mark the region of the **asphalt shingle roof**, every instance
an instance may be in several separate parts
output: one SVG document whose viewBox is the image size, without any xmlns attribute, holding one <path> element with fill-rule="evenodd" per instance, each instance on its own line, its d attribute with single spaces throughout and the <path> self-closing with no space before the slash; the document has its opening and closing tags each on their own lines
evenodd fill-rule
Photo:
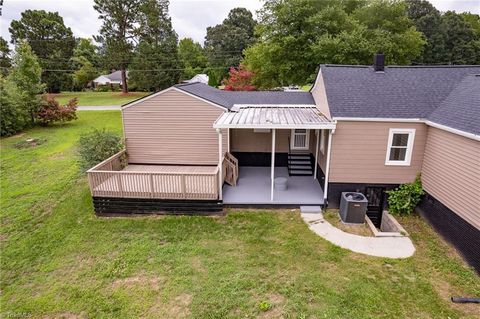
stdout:
<svg viewBox="0 0 480 319">
<path fill-rule="evenodd" d="M 469 75 L 464 78 L 451 92 L 438 108 L 433 111 L 429 116 L 428 119 L 433 122 L 478 135 L 480 135 L 480 75 Z"/>
<path fill-rule="evenodd" d="M 384 72 L 375 72 L 371 66 L 348 66 L 322 65 L 321 70 L 325 85 L 328 103 L 333 117 L 398 118 L 427 118 L 447 97 L 454 88 L 463 80 L 466 75 L 480 73 L 480 66 L 449 66 L 427 67 L 420 66 L 402 67 L 386 67 Z"/>
<path fill-rule="evenodd" d="M 235 104 L 250 104 L 254 105 L 263 104 L 281 104 L 304 105 L 314 105 L 315 103 L 310 92 L 294 92 L 272 91 L 225 91 L 217 89 L 201 83 L 188 83 L 186 84 L 179 84 L 175 86 L 179 89 L 230 109 Z"/>
</svg>

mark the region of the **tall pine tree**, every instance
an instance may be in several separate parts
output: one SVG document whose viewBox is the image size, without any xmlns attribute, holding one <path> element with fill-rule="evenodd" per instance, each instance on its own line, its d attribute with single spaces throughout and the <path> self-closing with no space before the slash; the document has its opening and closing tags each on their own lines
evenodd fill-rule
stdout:
<svg viewBox="0 0 480 319">
<path fill-rule="evenodd" d="M 64 24 L 63 18 L 56 12 L 49 12 L 42 10 L 27 10 L 21 13 L 21 19 L 12 21 L 9 30 L 11 34 L 11 42 L 15 44 L 20 41 L 26 41 L 30 46 L 37 57 L 43 70 L 42 76 L 42 80 L 46 85 L 47 91 L 54 93 L 58 92 L 64 88 L 70 87 L 69 82 L 70 78 L 65 70 L 71 69 L 70 61 L 75 45 L 75 41 L 72 30 Z"/>
<path fill-rule="evenodd" d="M 95 37 L 95 40 L 101 44 L 101 51 L 105 67 L 111 69 L 116 69 L 121 70 L 122 82 L 122 93 L 128 93 L 127 76 L 126 71 L 128 66 L 131 62 L 133 55 L 134 41 L 137 36 L 137 29 L 136 25 L 137 19 L 141 5 L 144 1 L 140 0 L 95 0 L 94 8 L 99 14 L 99 18 L 104 21 L 100 31 L 100 35 Z"/>
<path fill-rule="evenodd" d="M 139 43 L 136 49 L 131 68 L 132 70 L 129 74 L 130 79 L 135 85 L 137 89 L 145 91 L 157 91 L 168 87 L 178 82 L 181 74 L 181 65 L 177 51 L 178 38 L 172 27 L 171 19 L 168 14 L 169 0 L 146 0 L 140 8 L 139 17 Z"/>
</svg>

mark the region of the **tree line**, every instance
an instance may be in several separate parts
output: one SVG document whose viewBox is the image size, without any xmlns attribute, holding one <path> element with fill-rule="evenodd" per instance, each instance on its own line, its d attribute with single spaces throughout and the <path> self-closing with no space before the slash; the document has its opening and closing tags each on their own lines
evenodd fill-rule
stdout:
<svg viewBox="0 0 480 319">
<path fill-rule="evenodd" d="M 34 114 L 40 102 L 33 97 L 43 92 L 55 93 L 64 90 L 83 90 L 99 75 L 120 69 L 123 80 L 122 90 L 158 91 L 200 73 L 208 73 L 211 86 L 224 84 L 227 90 L 268 89 L 292 84 L 301 85 L 313 82 L 318 65 L 324 63 L 347 64 L 371 64 L 373 53 L 384 52 L 387 64 L 480 64 L 480 16 L 472 13 L 441 12 L 426 0 L 266 0 L 254 19 L 252 13 L 244 8 L 232 9 L 222 23 L 207 28 L 203 45 L 189 38 L 179 40 L 170 20 L 168 0 L 94 0 L 94 6 L 103 24 L 94 39 L 76 38 L 59 13 L 40 10 L 27 10 L 22 12 L 20 20 L 12 20 L 9 30 L 15 50 L 11 53 L 8 42 L 0 37 L 0 69 L 2 97 L 2 114 L 13 114 L 21 100 L 24 125 L 34 125 Z M 22 99 L 7 98 L 21 94 Z"/>
</svg>

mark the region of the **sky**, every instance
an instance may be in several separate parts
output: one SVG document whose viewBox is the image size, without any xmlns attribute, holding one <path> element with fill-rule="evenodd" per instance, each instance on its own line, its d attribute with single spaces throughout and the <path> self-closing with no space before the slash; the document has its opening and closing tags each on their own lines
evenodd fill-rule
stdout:
<svg viewBox="0 0 480 319">
<path fill-rule="evenodd" d="M 173 26 L 180 38 L 190 37 L 202 44 L 206 33 L 206 28 L 221 23 L 231 9 L 237 7 L 244 7 L 255 13 L 262 5 L 262 0 L 170 0 L 170 12 Z M 20 19 L 21 12 L 27 9 L 42 9 L 48 11 L 57 11 L 64 19 L 65 24 L 71 28 L 76 37 L 91 37 L 98 32 L 101 23 L 98 19 L 98 14 L 93 8 L 93 0 L 4 0 L 0 22 L 1 37 L 10 40 L 8 29 L 11 21 Z M 429 0 L 440 11 L 454 10 L 458 12 L 470 12 L 480 14 L 480 0 Z"/>
</svg>

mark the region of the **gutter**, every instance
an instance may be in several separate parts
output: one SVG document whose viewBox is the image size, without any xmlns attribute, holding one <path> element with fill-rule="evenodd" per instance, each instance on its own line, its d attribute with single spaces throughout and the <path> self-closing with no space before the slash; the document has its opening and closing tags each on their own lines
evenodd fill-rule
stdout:
<svg viewBox="0 0 480 319">
<path fill-rule="evenodd" d="M 426 119 L 418 118 L 407 119 L 403 118 L 370 118 L 348 117 L 331 117 L 335 121 L 342 121 L 365 122 L 382 122 L 413 123 L 421 123 L 458 135 L 471 139 L 478 141 L 480 141 L 480 135 L 463 131 L 458 129 L 452 128 L 448 126 L 436 123 Z"/>
</svg>

